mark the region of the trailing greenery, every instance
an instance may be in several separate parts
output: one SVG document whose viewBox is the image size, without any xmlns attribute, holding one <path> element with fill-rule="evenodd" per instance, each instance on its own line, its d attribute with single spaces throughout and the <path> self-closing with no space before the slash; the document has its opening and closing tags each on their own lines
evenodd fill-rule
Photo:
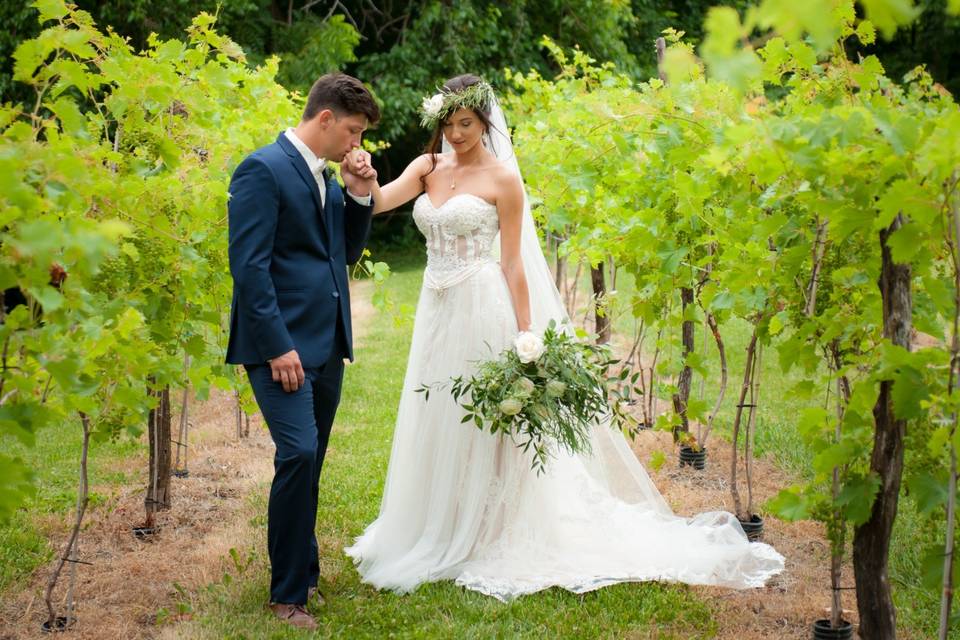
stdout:
<svg viewBox="0 0 960 640">
<path fill-rule="evenodd" d="M 608 377 L 608 367 L 617 364 L 607 346 L 587 342 L 585 331 L 576 333 L 557 326 L 552 319 L 541 338 L 525 332 L 518 338 L 516 347 L 507 349 L 489 360 L 478 363 L 472 375 L 455 377 L 452 381 L 423 385 L 417 389 L 428 403 L 431 390 L 444 392 L 448 386 L 454 400 L 466 411 L 462 421 L 492 434 L 511 438 L 524 453 L 531 452 L 532 467 L 539 474 L 545 470 L 554 451 L 559 449 L 572 453 L 587 452 L 590 448 L 590 433 L 600 415 L 609 418 L 609 427 L 631 434 L 636 432 L 637 420 L 623 409 L 631 397 L 629 384 L 621 391 L 616 384 L 625 381 L 629 372 L 625 367 L 617 377 Z"/>
</svg>

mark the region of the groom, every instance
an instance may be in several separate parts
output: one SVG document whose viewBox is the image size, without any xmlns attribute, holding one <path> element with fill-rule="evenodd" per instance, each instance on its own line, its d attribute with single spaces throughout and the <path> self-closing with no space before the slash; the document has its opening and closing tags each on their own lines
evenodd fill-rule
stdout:
<svg viewBox="0 0 960 640">
<path fill-rule="evenodd" d="M 229 188 L 229 264 L 234 284 L 227 363 L 244 365 L 256 399 L 276 447 L 275 470 L 268 507 L 268 549 L 272 568 L 270 608 L 278 617 L 298 627 L 315 628 L 317 624 L 305 608 L 309 596 L 322 603 L 317 587 L 319 575 L 318 547 L 314 531 L 317 514 L 319 476 L 340 395 L 345 358 L 353 358 L 347 265 L 359 261 L 369 234 L 372 212 L 371 187 L 377 173 L 365 162 L 358 162 L 354 170 L 347 161 L 340 166 L 347 197 L 326 166 L 326 161 L 342 162 L 360 144 L 362 132 L 380 118 L 379 108 L 366 88 L 355 78 L 342 74 L 330 74 L 320 77 L 311 88 L 300 124 L 281 133 L 275 142 L 251 153 L 235 170 Z"/>
</svg>

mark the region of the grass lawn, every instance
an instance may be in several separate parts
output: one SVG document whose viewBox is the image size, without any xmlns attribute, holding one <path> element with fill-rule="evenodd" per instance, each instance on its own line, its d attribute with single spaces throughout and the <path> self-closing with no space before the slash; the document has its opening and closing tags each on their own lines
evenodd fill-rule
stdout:
<svg viewBox="0 0 960 640">
<path fill-rule="evenodd" d="M 685 586 L 650 584 L 621 585 L 581 596 L 554 589 L 506 604 L 446 583 L 426 584 L 410 595 L 383 594 L 360 582 L 357 572 L 342 550 L 377 515 L 391 444 L 395 413 L 408 353 L 411 324 L 400 326 L 381 316 L 371 324 L 353 363 L 347 370 L 344 391 L 321 482 L 318 534 L 321 546 L 323 583 L 329 602 L 319 614 L 320 637 L 379 638 L 487 638 L 542 637 L 611 638 L 710 638 L 716 632 L 709 608 Z M 245 541 L 253 548 L 255 560 L 240 579 L 213 587 L 196 602 L 194 620 L 176 629 L 179 637 L 236 638 L 285 638 L 305 635 L 272 620 L 264 611 L 269 583 L 264 539 Z M 390 285 L 398 302 L 414 303 L 420 289 L 422 263 L 414 258 L 389 260 L 396 274 Z"/>
</svg>

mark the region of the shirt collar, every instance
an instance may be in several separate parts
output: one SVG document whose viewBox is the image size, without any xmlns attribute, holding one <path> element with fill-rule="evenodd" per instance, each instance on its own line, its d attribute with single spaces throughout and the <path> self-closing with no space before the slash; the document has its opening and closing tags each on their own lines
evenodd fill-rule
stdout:
<svg viewBox="0 0 960 640">
<path fill-rule="evenodd" d="M 296 134 L 293 128 L 288 128 L 285 132 L 286 136 L 302 156 L 311 172 L 314 176 L 319 178 L 326 167 L 326 162 L 324 158 L 318 158 L 314 153 Z"/>
</svg>

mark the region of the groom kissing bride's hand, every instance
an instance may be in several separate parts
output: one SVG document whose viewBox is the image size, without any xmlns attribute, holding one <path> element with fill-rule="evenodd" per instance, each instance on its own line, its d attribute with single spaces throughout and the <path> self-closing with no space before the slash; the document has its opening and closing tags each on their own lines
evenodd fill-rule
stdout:
<svg viewBox="0 0 960 640">
<path fill-rule="evenodd" d="M 372 166 L 370 153 L 358 147 L 347 154 L 340 166 L 342 177 L 348 192 L 361 196 L 369 196 L 378 176 L 377 172 Z"/>
<path fill-rule="evenodd" d="M 359 150 L 362 133 L 381 116 L 372 95 L 358 79 L 342 74 L 328 74 L 318 79 L 309 92 L 301 122 L 279 134 L 275 142 L 253 152 L 242 161 L 231 178 L 228 206 L 230 270 L 234 285 L 227 362 L 245 367 L 257 402 L 276 447 L 275 474 L 269 497 L 267 535 L 271 566 L 270 609 L 280 619 L 297 627 L 315 628 L 316 623 L 306 608 L 308 601 L 316 605 L 324 601 L 317 589 L 320 574 L 319 549 L 314 531 L 317 519 L 319 476 L 340 397 L 345 358 L 353 358 L 347 265 L 360 260 L 369 235 L 376 175 L 365 152 Z M 345 191 L 327 168 L 327 162 L 340 163 Z"/>
<path fill-rule="evenodd" d="M 371 164 L 371 157 L 369 153 L 361 149 L 357 148 L 346 154 L 340 167 L 343 180 L 349 194 L 361 197 L 370 197 L 372 186 L 377 181 L 377 173 Z M 281 384 L 284 391 L 290 393 L 298 390 L 305 383 L 305 376 L 299 355 L 295 349 L 277 357 L 268 360 L 271 370 L 271 376 L 273 381 Z"/>
</svg>

